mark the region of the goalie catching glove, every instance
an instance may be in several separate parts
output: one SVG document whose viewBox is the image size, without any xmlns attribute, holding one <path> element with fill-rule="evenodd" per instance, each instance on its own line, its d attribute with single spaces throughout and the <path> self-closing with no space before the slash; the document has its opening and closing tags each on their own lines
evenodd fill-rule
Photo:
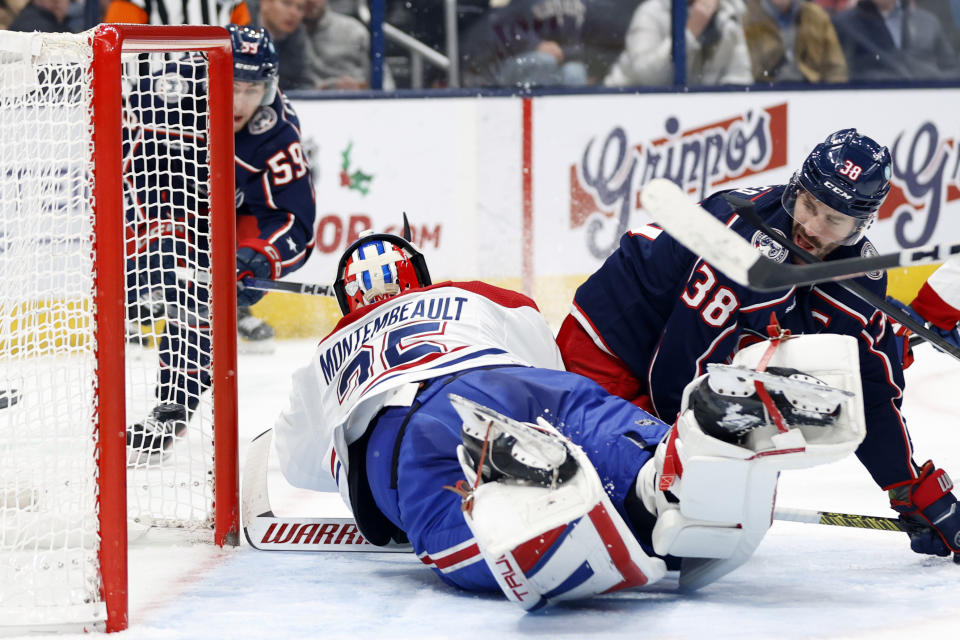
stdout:
<svg viewBox="0 0 960 640">
<path fill-rule="evenodd" d="M 927 461 L 921 468 L 918 478 L 905 484 L 889 488 L 891 507 L 900 513 L 900 519 L 909 524 L 918 524 L 923 526 L 908 531 L 912 550 L 919 553 L 941 556 L 948 556 L 951 552 L 960 554 L 960 508 L 957 500 L 951 491 L 953 487 L 952 481 L 944 470 L 935 468 L 932 461 Z"/>
</svg>

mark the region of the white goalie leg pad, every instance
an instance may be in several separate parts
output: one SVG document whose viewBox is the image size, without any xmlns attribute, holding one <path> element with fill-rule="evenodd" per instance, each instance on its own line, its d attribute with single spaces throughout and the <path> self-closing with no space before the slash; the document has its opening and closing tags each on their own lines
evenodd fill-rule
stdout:
<svg viewBox="0 0 960 640">
<path fill-rule="evenodd" d="M 465 500 L 464 517 L 487 564 L 507 598 L 530 612 L 557 601 L 584 598 L 599 594 L 651 583 L 661 579 L 667 570 L 662 560 L 647 556 L 609 500 L 594 467 L 582 450 L 540 418 L 536 427 L 499 416 L 504 422 L 497 427 L 508 430 L 539 428 L 564 442 L 577 463 L 577 471 L 570 479 L 556 486 L 541 486 L 506 478 L 481 484 Z M 469 467 L 470 457 L 460 452 L 459 458 L 468 478 L 475 477 L 475 470 Z"/>
<path fill-rule="evenodd" d="M 683 557 L 680 585 L 689 589 L 706 585 L 745 562 L 760 543 L 771 523 L 779 470 L 811 467 L 841 458 L 855 450 L 865 433 L 856 340 L 847 336 L 817 335 L 799 337 L 781 343 L 767 366 L 795 368 L 845 392 L 823 391 L 840 406 L 830 425 L 787 424 L 788 430 L 782 433 L 771 420 L 746 434 L 740 443 L 727 442 L 705 433 L 689 406 L 690 393 L 707 377 L 702 375 L 685 389 L 682 414 L 675 427 L 657 450 L 654 463 L 642 469 L 637 488 L 646 507 L 658 517 L 653 534 L 655 552 Z M 733 365 L 755 367 L 767 349 L 768 343 L 760 343 L 738 353 Z M 790 379 L 783 379 L 787 397 L 794 406 L 802 406 L 807 388 L 803 384 L 790 391 Z M 803 410 L 791 414 L 796 419 L 803 420 Z"/>
</svg>

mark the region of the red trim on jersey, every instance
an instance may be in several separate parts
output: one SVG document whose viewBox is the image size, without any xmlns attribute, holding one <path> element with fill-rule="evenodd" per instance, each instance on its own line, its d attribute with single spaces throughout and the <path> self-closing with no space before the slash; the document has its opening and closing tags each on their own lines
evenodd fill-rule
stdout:
<svg viewBox="0 0 960 640">
<path fill-rule="evenodd" d="M 425 564 L 444 572 L 453 566 L 467 561 L 475 556 L 479 556 L 480 552 L 478 545 L 474 543 L 466 547 L 451 552 L 444 550 L 433 556 L 426 554 L 420 556 L 420 560 Z"/>
<path fill-rule="evenodd" d="M 592 335 L 587 331 L 588 336 L 595 342 L 598 340 L 602 343 L 602 349 L 606 349 L 607 354 L 613 354 L 614 350 L 608 345 L 592 320 L 586 312 L 574 301 L 571 306 L 577 311 L 579 318 L 570 314 L 577 323 L 580 324 L 580 318 L 589 324 Z M 581 323 L 581 327 L 585 332 L 586 330 Z M 601 347 L 597 345 L 599 349 Z"/>
<path fill-rule="evenodd" d="M 751 202 L 755 201 L 763 196 L 773 190 L 773 188 L 771 187 L 764 191 L 749 199 Z"/>
<path fill-rule="evenodd" d="M 501 306 L 509 308 L 529 307 L 539 312 L 537 305 L 532 299 L 521 293 L 487 284 L 479 281 L 460 282 L 446 281 L 425 287 L 410 290 L 370 305 L 359 308 L 340 319 L 334 328 L 324 339 L 346 326 L 360 319 L 380 306 L 401 296 L 446 287 L 456 288 L 471 292 L 484 297 Z"/>
<path fill-rule="evenodd" d="M 556 339 L 565 367 L 569 371 L 587 377 L 603 387 L 607 392 L 627 400 L 649 412 L 653 411 L 649 397 L 645 392 L 645 385 L 630 369 L 624 361 L 603 351 L 595 342 L 574 316 L 568 315 L 564 320 Z"/>
<path fill-rule="evenodd" d="M 960 310 L 955 309 L 943 299 L 926 281 L 912 303 L 912 307 L 925 319 L 941 329 L 952 330 L 960 320 Z"/>
</svg>

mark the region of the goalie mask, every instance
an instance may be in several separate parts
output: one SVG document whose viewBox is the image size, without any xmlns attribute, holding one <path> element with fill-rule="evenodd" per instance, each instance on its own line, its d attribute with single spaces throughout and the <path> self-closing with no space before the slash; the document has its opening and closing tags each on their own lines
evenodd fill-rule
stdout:
<svg viewBox="0 0 960 640">
<path fill-rule="evenodd" d="M 430 285 L 431 281 L 424 257 L 410 241 L 396 235 L 384 233 L 377 234 L 367 231 L 345 251 L 339 262 L 334 288 L 342 313 L 346 315 L 357 309 L 411 290 Z"/>
<path fill-rule="evenodd" d="M 801 188 L 815 198 L 843 216 L 835 216 L 846 221 L 844 234 L 835 244 L 850 246 L 857 243 L 872 223 L 890 188 L 891 166 L 892 162 L 889 150 L 868 137 L 860 134 L 854 129 L 844 129 L 831 134 L 824 142 L 817 145 L 805 160 L 801 169 L 793 175 L 782 197 L 783 208 L 794 218 L 794 211 Z"/>
</svg>

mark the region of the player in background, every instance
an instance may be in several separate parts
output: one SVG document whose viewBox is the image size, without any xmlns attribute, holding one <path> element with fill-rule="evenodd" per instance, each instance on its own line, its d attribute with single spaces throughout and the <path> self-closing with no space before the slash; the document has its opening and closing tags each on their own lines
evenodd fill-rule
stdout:
<svg viewBox="0 0 960 640">
<path fill-rule="evenodd" d="M 903 519 L 919 521 L 928 528 L 910 535 L 913 551 L 945 556 L 960 551 L 960 511 L 948 476 L 929 461 L 917 466 L 901 405 L 904 382 L 901 359 L 888 317 L 836 283 L 829 282 L 771 292 L 755 292 L 734 282 L 652 224 L 624 235 L 619 247 L 576 292 L 571 310 L 557 338 L 568 370 L 590 377 L 612 392 L 645 407 L 664 421 L 673 422 L 681 408 L 681 395 L 688 382 L 703 373 L 707 364 L 726 362 L 747 345 L 766 337 L 768 326 L 775 323 L 794 334 L 834 333 L 852 336 L 858 340 L 868 434 L 856 454 L 878 485 L 889 492 L 891 505 Z M 871 255 L 876 251 L 864 235 L 888 192 L 892 165 L 888 149 L 850 128 L 834 133 L 815 147 L 788 184 L 733 190 L 732 194 L 749 198 L 769 225 L 805 250 L 825 260 Z M 795 260 L 787 249 L 740 218 L 721 191 L 708 197 L 701 205 L 776 261 Z M 886 292 L 886 273 L 873 272 L 854 280 L 881 298 Z"/>
<path fill-rule="evenodd" d="M 209 387 L 210 328 L 206 289 L 195 287 L 190 276 L 180 276 L 178 270 L 191 274 L 210 268 L 204 219 L 197 220 L 192 212 L 206 204 L 196 185 L 205 184 L 206 176 L 189 179 L 189 167 L 157 167 L 157 155 L 150 152 L 162 146 L 192 153 L 183 140 L 206 134 L 206 124 L 194 108 L 196 89 L 204 84 L 203 78 L 194 78 L 198 64 L 191 58 L 168 64 L 162 75 L 146 78 L 130 99 L 132 129 L 127 132 L 125 170 L 128 180 L 128 228 L 137 230 L 130 243 L 137 247 L 128 281 L 130 315 L 153 316 L 158 308 L 167 320 L 158 350 L 160 363 L 156 406 L 149 417 L 128 429 L 128 445 L 138 453 L 149 454 L 166 450 L 185 429 L 202 393 Z M 248 311 L 265 293 L 243 286 L 244 277 L 278 279 L 304 265 L 314 244 L 315 199 L 308 163 L 301 145 L 298 118 L 278 87 L 278 58 L 268 32 L 230 24 L 229 29 L 234 55 L 234 110 L 238 296 L 240 333 L 256 341 L 259 322 Z"/>
<path fill-rule="evenodd" d="M 960 321 L 960 256 L 953 256 L 929 276 L 912 302 L 908 306 L 891 297 L 889 301 L 895 304 L 959 349 L 960 349 L 960 333 L 957 326 Z"/>
<path fill-rule="evenodd" d="M 178 0 L 171 2 L 164 0 L 112 0 L 108 6 L 104 19 L 108 23 L 119 23 L 165 25 L 213 25 L 226 26 L 231 23 L 242 25 L 249 25 L 251 21 L 250 11 L 245 1 L 197 0 Z"/>
<path fill-rule="evenodd" d="M 500 591 L 528 611 L 557 600 L 585 597 L 657 581 L 667 569 L 661 555 L 681 563 L 680 586 L 697 589 L 740 565 L 750 556 L 769 526 L 778 469 L 813 465 L 851 453 L 864 434 L 855 365 L 846 376 L 855 383 L 849 404 L 840 403 L 832 387 L 817 386 L 833 400 L 818 400 L 801 416 L 789 404 L 806 391 L 787 380 L 795 371 L 770 369 L 770 390 L 790 426 L 788 450 L 781 448 L 751 383 L 731 396 L 717 388 L 733 388 L 712 372 L 690 384 L 690 396 L 699 408 L 686 409 L 675 429 L 582 376 L 564 372 L 553 334 L 532 300 L 521 294 L 478 282 L 432 283 L 423 255 L 405 238 L 387 234 L 364 234 L 342 254 L 334 284 L 344 317 L 319 345 L 311 364 L 294 374 L 289 406 L 276 421 L 274 442 L 284 476 L 294 486 L 319 491 L 339 490 L 369 542 L 409 541 L 418 557 L 445 582 L 469 591 Z M 830 346 L 784 346 L 782 354 L 816 354 L 804 364 L 832 363 L 843 352 L 856 363 L 854 340 L 830 335 Z M 816 454 L 795 446 L 806 437 L 820 443 Z M 737 421 L 724 418 L 734 407 L 740 408 Z"/>
</svg>

